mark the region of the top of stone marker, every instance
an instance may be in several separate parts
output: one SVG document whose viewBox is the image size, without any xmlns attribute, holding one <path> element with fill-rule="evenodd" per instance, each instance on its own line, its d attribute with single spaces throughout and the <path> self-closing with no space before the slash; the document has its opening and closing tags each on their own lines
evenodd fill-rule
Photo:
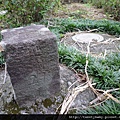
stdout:
<svg viewBox="0 0 120 120">
<path fill-rule="evenodd" d="M 50 36 L 51 38 L 55 37 L 53 33 L 49 32 L 51 31 L 43 25 L 34 25 L 36 24 L 28 26 L 24 27 L 20 27 L 11 29 L 2 30 L 1 33 L 3 36 L 3 37 L 2 41 L 8 44 L 16 44 L 21 42 L 25 43 L 23 42 L 28 42 L 38 40 L 38 39 L 40 40 L 45 39 L 43 40 L 48 39 L 48 35 L 50 40 Z"/>
</svg>

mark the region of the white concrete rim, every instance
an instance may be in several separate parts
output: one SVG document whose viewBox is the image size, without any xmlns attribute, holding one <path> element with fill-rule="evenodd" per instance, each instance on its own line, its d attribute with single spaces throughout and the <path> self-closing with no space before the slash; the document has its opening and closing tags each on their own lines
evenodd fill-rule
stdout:
<svg viewBox="0 0 120 120">
<path fill-rule="evenodd" d="M 76 42 L 84 43 L 95 42 L 100 42 L 104 40 L 104 37 L 102 35 L 94 33 L 79 33 L 81 34 L 77 34 L 73 36 L 72 35 L 72 39 Z"/>
</svg>

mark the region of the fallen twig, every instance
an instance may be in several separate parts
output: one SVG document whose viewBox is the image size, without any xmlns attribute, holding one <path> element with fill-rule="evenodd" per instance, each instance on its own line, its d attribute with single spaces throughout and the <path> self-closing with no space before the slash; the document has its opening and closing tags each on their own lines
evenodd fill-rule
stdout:
<svg viewBox="0 0 120 120">
<path fill-rule="evenodd" d="M 89 107 L 93 107 L 103 103 L 104 102 L 108 99 L 111 99 L 120 104 L 120 101 L 116 98 L 114 97 L 110 94 L 108 93 L 114 91 L 119 90 L 119 88 L 116 89 L 106 90 L 107 91 L 96 89 L 92 86 L 96 84 L 92 84 L 92 79 L 89 79 L 88 73 L 87 70 L 88 65 L 89 61 L 88 59 L 90 52 L 90 41 L 87 46 L 86 62 L 85 68 L 86 82 L 74 88 L 72 88 L 72 86 L 77 82 L 80 80 L 75 81 L 68 89 L 68 93 L 63 102 L 61 109 L 60 114 L 67 114 L 67 113 L 69 110 L 71 106 L 71 105 L 79 93 L 82 92 L 89 87 L 91 88 L 93 92 L 97 95 L 97 98 L 90 102 L 90 104 L 91 106 Z M 103 57 L 105 60 L 106 53 L 106 49 Z M 101 102 L 97 103 L 96 102 L 100 101 Z M 95 105 L 92 104 L 96 103 Z M 71 91 L 71 87 L 72 89 Z M 76 71 L 75 72 L 76 74 Z"/>
<path fill-rule="evenodd" d="M 109 99 L 109 97 L 106 98 L 106 99 L 100 102 L 95 104 L 96 105 L 91 105 L 89 106 L 90 108 L 95 107 L 102 104 L 103 103 Z"/>
<path fill-rule="evenodd" d="M 103 57 L 105 60 L 105 58 L 107 54 L 107 50 L 105 49 L 104 55 Z"/>
<path fill-rule="evenodd" d="M 120 40 L 120 36 L 119 38 L 112 38 L 114 39 L 110 38 L 111 43 L 112 42 L 115 41 L 119 41 Z"/>
<path fill-rule="evenodd" d="M 88 51 L 86 55 L 86 61 L 85 70 L 86 78 L 90 88 L 91 88 L 96 95 L 98 95 L 98 93 L 94 87 L 93 87 L 91 83 L 93 82 L 89 79 L 89 77 L 87 71 L 88 64 L 89 60 L 88 62 L 88 57 L 90 53 L 90 42 L 89 42 L 87 47 L 87 51 Z"/>
<path fill-rule="evenodd" d="M 89 33 L 91 32 L 100 31 L 97 29 L 89 29 L 89 31 L 85 31 Z"/>
<path fill-rule="evenodd" d="M 68 111 L 71 105 L 75 99 L 76 97 L 79 93 L 80 92 L 84 91 L 85 89 L 89 87 L 89 85 L 87 84 L 83 86 L 81 86 L 81 85 L 75 88 L 68 92 L 68 93 L 63 102 L 61 109 L 60 114 L 66 114 Z"/>
<path fill-rule="evenodd" d="M 113 43 L 118 52 L 120 52 L 119 48 L 114 44 L 116 43 Z"/>
<path fill-rule="evenodd" d="M 91 105 L 95 103 L 100 100 L 101 101 L 105 100 L 106 99 L 110 99 L 110 98 L 116 102 L 120 104 L 120 101 L 116 98 L 114 97 L 110 94 L 108 93 L 110 92 L 118 90 L 120 90 L 120 88 L 115 88 L 117 89 L 113 89 L 104 91 L 105 90 L 100 90 L 96 89 L 97 91 L 102 92 L 104 93 L 98 93 L 100 94 L 97 98 L 90 102 L 90 106 Z"/>
</svg>

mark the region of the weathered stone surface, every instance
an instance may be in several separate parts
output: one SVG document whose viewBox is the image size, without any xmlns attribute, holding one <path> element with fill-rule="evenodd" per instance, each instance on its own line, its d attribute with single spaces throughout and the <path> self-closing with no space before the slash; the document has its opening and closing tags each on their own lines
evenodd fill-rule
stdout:
<svg viewBox="0 0 120 120">
<path fill-rule="evenodd" d="M 96 98 L 95 94 L 94 93 L 90 88 L 90 87 L 86 89 L 78 94 L 76 98 L 71 105 L 71 111 L 69 111 L 69 113 L 70 115 L 73 109 L 73 111 L 78 109 L 77 108 L 79 109 L 77 110 L 81 110 L 88 107 L 90 102 Z M 64 96 L 66 96 L 66 93 L 68 93 L 68 89 L 72 83 L 73 84 L 76 80 L 77 81 L 78 77 L 74 72 L 74 71 L 71 70 L 66 67 L 67 66 L 61 65 L 60 68 L 61 85 L 62 90 L 61 90 Z M 81 84 L 82 83 L 77 82 L 76 81 L 76 83 L 73 88 L 75 88 Z M 71 84 L 68 83 L 72 82 L 71 83 Z M 74 109 L 75 108 L 77 109 Z"/>
<path fill-rule="evenodd" d="M 55 35 L 50 32 L 49 29 L 46 28 L 42 25 L 31 25 L 31 26 L 16 28 L 2 31 L 3 39 L 5 50 L 5 60 L 7 64 L 7 70 L 10 76 L 12 84 L 16 94 L 17 101 L 21 106 L 26 104 L 26 105 L 30 102 L 34 101 L 39 97 L 48 98 L 46 97 L 53 96 L 60 91 L 60 87 L 59 72 L 57 48 L 56 39 Z"/>
<path fill-rule="evenodd" d="M 61 87 L 60 93 L 59 95 L 52 98 L 48 98 L 44 99 L 43 100 L 38 98 L 34 104 L 27 109 L 23 108 L 22 109 L 18 109 L 16 105 L 16 108 L 14 104 L 9 104 L 6 106 L 4 106 L 3 102 L 5 102 L 9 103 L 10 99 L 12 102 L 12 97 L 11 97 L 14 93 L 14 92 L 11 86 L 12 86 L 11 83 L 9 75 L 7 73 L 7 78 L 5 83 L 2 88 L 2 97 L 0 97 L 0 104 L 1 108 L 0 110 L 0 114 L 4 113 L 11 114 L 20 114 L 18 113 L 25 114 L 56 114 L 56 110 L 63 102 L 64 97 L 66 96 L 68 92 L 69 82 L 73 83 L 77 80 L 77 76 L 76 75 L 73 71 L 69 69 L 65 66 L 64 65 L 60 65 L 60 74 L 61 82 L 60 89 Z M 92 90 L 89 88 L 84 91 L 80 93 L 79 94 L 76 98 L 72 104 L 70 109 L 77 108 L 79 109 L 77 110 L 81 110 L 87 107 L 88 107 L 89 102 L 92 102 L 90 101 L 96 98 L 96 97 Z M 3 83 L 4 70 L 2 71 L 0 71 L 0 83 Z M 70 111 L 70 113 L 75 113 L 75 110 L 74 112 Z M 75 84 L 78 86 L 79 84 L 80 83 Z M 3 95 L 4 93 L 4 97 Z"/>
</svg>

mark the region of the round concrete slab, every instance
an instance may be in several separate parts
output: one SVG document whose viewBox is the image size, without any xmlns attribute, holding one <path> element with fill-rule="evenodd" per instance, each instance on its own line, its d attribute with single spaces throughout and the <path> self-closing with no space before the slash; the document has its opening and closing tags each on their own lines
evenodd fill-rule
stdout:
<svg viewBox="0 0 120 120">
<path fill-rule="evenodd" d="M 98 34 L 92 33 L 80 33 L 82 34 L 77 34 L 72 37 L 73 40 L 77 42 L 86 43 L 93 42 L 97 41 L 95 42 L 100 42 L 104 40 L 104 37 Z"/>
<path fill-rule="evenodd" d="M 118 38 L 114 37 L 116 36 L 112 36 L 107 34 L 103 34 L 93 33 L 101 36 L 105 39 L 104 40 L 100 42 L 99 40 L 99 42 L 95 42 L 95 39 L 92 43 L 91 41 L 90 48 L 90 54 L 93 55 L 101 55 L 107 51 L 107 54 L 115 52 L 115 53 L 118 52 L 119 52 L 120 45 L 120 41 L 118 40 L 114 40 Z M 73 40 L 72 36 L 76 34 L 77 35 L 81 33 L 77 33 L 77 32 L 75 33 L 66 33 L 64 38 L 62 39 L 62 43 L 66 45 L 67 46 L 72 47 L 78 50 L 83 53 L 86 53 L 87 51 L 87 49 L 88 43 L 86 42 L 87 43 L 83 42 L 85 43 L 81 42 L 75 42 L 77 41 Z M 86 32 L 83 33 L 87 34 Z M 94 34 L 92 33 L 91 33 L 89 34 Z M 81 34 L 83 34 L 82 32 Z"/>
</svg>

